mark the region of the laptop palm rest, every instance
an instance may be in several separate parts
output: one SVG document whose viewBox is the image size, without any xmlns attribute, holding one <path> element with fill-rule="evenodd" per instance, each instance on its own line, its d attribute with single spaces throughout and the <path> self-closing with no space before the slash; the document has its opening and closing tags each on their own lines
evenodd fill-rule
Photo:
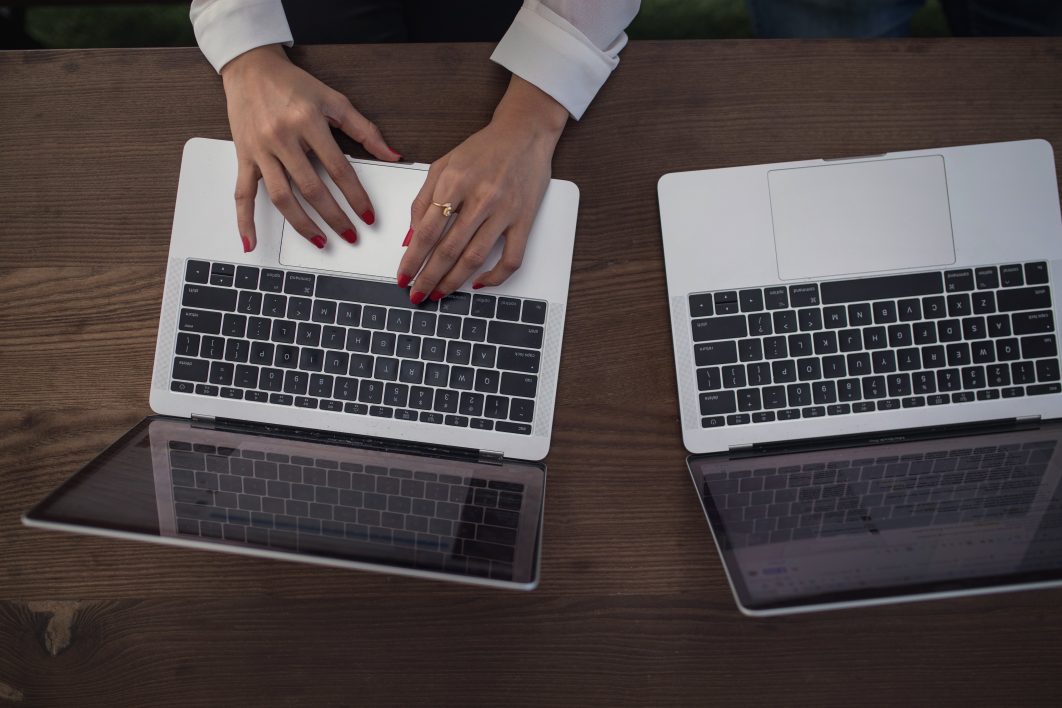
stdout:
<svg viewBox="0 0 1062 708">
<path fill-rule="evenodd" d="M 956 262 L 944 161 L 940 154 L 920 157 L 882 159 L 808 167 L 772 170 L 768 175 L 778 272 L 781 280 L 814 278 L 946 265 Z"/>
</svg>

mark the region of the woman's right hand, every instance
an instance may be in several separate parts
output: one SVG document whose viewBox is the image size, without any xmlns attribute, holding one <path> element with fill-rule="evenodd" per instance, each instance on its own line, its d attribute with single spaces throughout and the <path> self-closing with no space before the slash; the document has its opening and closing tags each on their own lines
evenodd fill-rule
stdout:
<svg viewBox="0 0 1062 708">
<path fill-rule="evenodd" d="M 385 143 L 377 126 L 356 111 L 347 99 L 290 62 L 280 45 L 267 45 L 247 52 L 230 61 L 221 72 L 227 100 L 228 116 L 239 163 L 235 195 L 238 226 L 247 253 L 257 245 L 253 208 L 260 178 L 264 180 L 271 201 L 296 231 L 320 249 L 327 243 L 320 227 L 308 216 L 292 193 L 292 183 L 334 231 L 350 243 L 356 242 L 357 230 L 314 170 L 307 153 L 313 153 L 337 185 L 349 204 L 365 224 L 373 224 L 375 216 L 371 201 L 333 137 L 329 127 L 339 128 L 379 160 L 395 161 L 402 157 Z"/>
</svg>

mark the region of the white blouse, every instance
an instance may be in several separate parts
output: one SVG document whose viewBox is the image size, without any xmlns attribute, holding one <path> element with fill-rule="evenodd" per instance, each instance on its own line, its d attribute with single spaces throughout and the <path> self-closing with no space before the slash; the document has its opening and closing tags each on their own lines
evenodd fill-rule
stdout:
<svg viewBox="0 0 1062 708">
<path fill-rule="evenodd" d="M 562 104 L 575 119 L 579 119 L 618 63 L 618 54 L 628 41 L 624 30 L 638 12 L 641 0 L 524 0 L 523 6 L 493 53 L 491 59 L 541 89 Z M 208 60 L 217 71 L 234 58 L 256 47 L 272 44 L 293 45 L 293 38 L 280 0 L 192 0 L 190 15 L 198 44 Z"/>
</svg>

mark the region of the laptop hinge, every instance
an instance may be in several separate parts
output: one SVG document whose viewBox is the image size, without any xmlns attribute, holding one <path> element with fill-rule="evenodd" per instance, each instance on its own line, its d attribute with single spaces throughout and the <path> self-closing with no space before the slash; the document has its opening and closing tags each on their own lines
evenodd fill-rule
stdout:
<svg viewBox="0 0 1062 708">
<path fill-rule="evenodd" d="M 192 415 L 191 422 L 193 426 L 227 432 L 297 440 L 307 442 L 337 445 L 384 452 L 418 455 L 455 460 L 478 461 L 488 461 L 482 452 L 472 449 L 341 433 L 333 431 L 301 428 L 226 418 L 217 419 L 213 417 Z M 500 459 L 503 453 L 495 453 Z"/>
<path fill-rule="evenodd" d="M 1036 425 L 1042 422 L 1040 414 L 1018 417 L 957 424 L 950 424 L 849 435 L 833 436 L 730 446 L 728 451 L 739 456 L 780 454 L 870 445 L 905 442 L 929 438 L 984 434 L 1007 431 L 1017 426 L 1023 428 Z"/>
<path fill-rule="evenodd" d="M 489 450 L 479 450 L 479 461 L 483 463 L 501 465 L 504 459 L 504 453 L 499 451 Z"/>
<path fill-rule="evenodd" d="M 195 414 L 191 414 L 191 420 L 192 426 L 196 428 L 215 429 L 215 420 L 214 416 Z"/>
</svg>

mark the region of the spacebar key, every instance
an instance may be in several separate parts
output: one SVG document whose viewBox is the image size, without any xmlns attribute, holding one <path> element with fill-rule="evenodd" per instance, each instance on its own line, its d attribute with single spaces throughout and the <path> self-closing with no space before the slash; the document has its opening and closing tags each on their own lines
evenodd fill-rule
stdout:
<svg viewBox="0 0 1062 708">
<path fill-rule="evenodd" d="M 323 275 L 318 275 L 316 281 L 315 297 L 332 300 L 407 308 L 413 308 L 408 292 L 392 283 L 362 280 Z"/>
<path fill-rule="evenodd" d="M 824 305 L 838 304 L 874 300 L 905 298 L 944 293 L 943 278 L 941 272 L 925 272 L 899 275 L 865 278 L 837 281 L 825 281 L 820 284 L 821 300 Z"/>
<path fill-rule="evenodd" d="M 699 342 L 741 338 L 748 336 L 745 315 L 728 316 L 694 319 L 692 325 L 692 335 L 695 342 Z"/>
</svg>

